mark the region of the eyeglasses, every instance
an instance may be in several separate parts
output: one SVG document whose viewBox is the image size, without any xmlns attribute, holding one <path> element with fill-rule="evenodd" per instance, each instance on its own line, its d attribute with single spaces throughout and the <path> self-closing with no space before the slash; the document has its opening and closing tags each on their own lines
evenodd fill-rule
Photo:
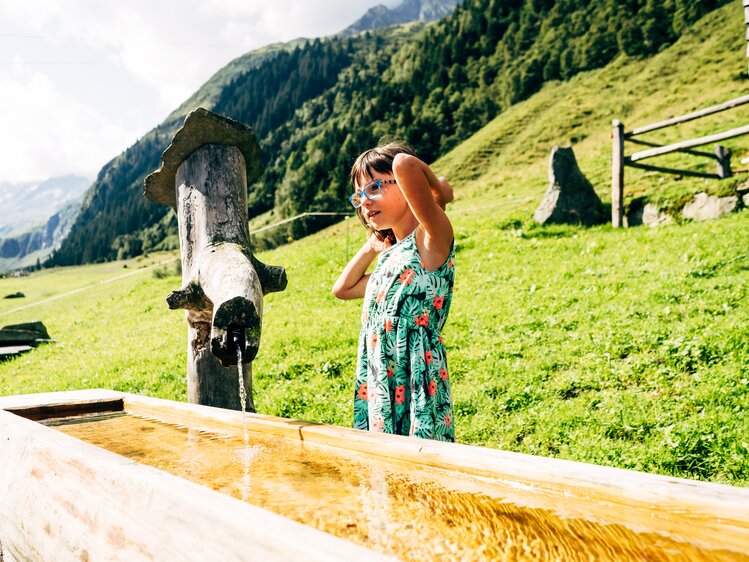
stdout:
<svg viewBox="0 0 749 562">
<path fill-rule="evenodd" d="M 356 192 L 348 198 L 355 209 L 361 207 L 364 198 L 371 200 L 378 199 L 381 195 L 381 189 L 383 184 L 396 184 L 396 179 L 378 179 L 366 185 L 361 191 Z"/>
</svg>

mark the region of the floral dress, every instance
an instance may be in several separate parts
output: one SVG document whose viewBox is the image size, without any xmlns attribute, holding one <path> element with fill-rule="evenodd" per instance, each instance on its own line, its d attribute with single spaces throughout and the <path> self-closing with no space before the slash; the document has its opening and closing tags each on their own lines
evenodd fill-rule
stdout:
<svg viewBox="0 0 749 562">
<path fill-rule="evenodd" d="M 424 267 L 417 250 L 415 232 L 382 252 L 367 285 L 362 316 L 362 328 L 359 339 L 354 405 L 354 428 L 454 442 L 454 416 L 445 348 L 441 332 L 449 312 L 454 281 L 454 248 L 442 266 L 431 272 Z"/>
</svg>

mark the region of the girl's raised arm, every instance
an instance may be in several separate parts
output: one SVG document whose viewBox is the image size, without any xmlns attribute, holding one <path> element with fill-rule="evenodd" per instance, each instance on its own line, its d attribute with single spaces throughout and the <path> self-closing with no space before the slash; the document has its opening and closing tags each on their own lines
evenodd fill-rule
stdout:
<svg viewBox="0 0 749 562">
<path fill-rule="evenodd" d="M 335 297 L 343 300 L 347 300 L 364 297 L 368 280 L 370 276 L 366 271 L 369 266 L 376 257 L 382 248 L 382 243 L 372 234 L 370 238 L 353 258 L 348 263 L 332 288 L 332 292 Z"/>
<path fill-rule="evenodd" d="M 393 161 L 393 172 L 398 185 L 414 215 L 427 234 L 429 251 L 446 256 L 450 249 L 453 239 L 453 229 L 443 207 L 453 199 L 452 189 L 444 179 L 438 179 L 428 165 L 416 157 L 402 153 L 396 155 Z"/>
</svg>

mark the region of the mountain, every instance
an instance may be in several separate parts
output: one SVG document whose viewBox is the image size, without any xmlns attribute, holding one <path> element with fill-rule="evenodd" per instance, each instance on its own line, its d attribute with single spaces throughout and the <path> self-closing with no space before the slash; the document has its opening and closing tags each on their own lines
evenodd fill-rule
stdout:
<svg viewBox="0 0 749 562">
<path fill-rule="evenodd" d="M 43 225 L 49 220 L 51 216 L 73 201 L 79 200 L 91 183 L 91 179 L 73 175 L 67 175 L 48 179 L 42 182 L 8 183 L 0 183 L 0 238 L 6 238 L 14 236 Z"/>
<path fill-rule="evenodd" d="M 357 34 L 366 31 L 399 24 L 416 21 L 423 22 L 428 22 L 440 19 L 453 11 L 455 7 L 461 0 L 404 0 L 401 4 L 393 8 L 389 8 L 381 4 L 369 9 L 363 17 L 339 33 L 340 36 L 345 37 Z"/>
<path fill-rule="evenodd" d="M 247 190 L 251 218 L 267 213 L 275 220 L 309 211 L 347 212 L 347 173 L 355 156 L 388 134 L 410 141 L 424 159 L 430 162 L 449 151 L 497 116 L 540 90 L 546 83 L 569 80 L 582 72 L 602 68 L 621 55 L 646 59 L 675 42 L 692 23 L 727 0 L 582 0 L 575 2 L 547 0 L 467 0 L 438 22 L 402 24 L 348 36 L 302 42 L 290 48 L 279 47 L 257 58 L 250 53 L 224 68 L 169 118 L 104 167 L 84 199 L 81 212 L 68 237 L 48 262 L 52 265 L 68 265 L 121 258 L 175 245 L 175 229 L 171 211 L 144 200 L 143 177 L 158 167 L 159 157 L 193 103 L 253 126 L 263 150 L 266 173 Z M 331 223 L 335 218 L 307 217 L 252 239 L 258 245 L 273 245 L 308 234 Z"/>
<path fill-rule="evenodd" d="M 35 267 L 48 258 L 52 252 L 60 247 L 62 240 L 66 237 L 79 213 L 82 197 L 68 203 L 60 210 L 49 218 L 45 224 L 29 230 L 21 234 L 5 238 L 0 240 L 0 273 L 16 269 Z"/>
</svg>

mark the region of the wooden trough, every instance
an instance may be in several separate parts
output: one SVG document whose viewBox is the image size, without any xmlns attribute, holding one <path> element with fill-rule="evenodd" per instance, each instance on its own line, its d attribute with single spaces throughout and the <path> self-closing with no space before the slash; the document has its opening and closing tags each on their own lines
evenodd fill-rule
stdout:
<svg viewBox="0 0 749 562">
<path fill-rule="evenodd" d="M 0 397 L 0 561 L 97 560 L 373 560 L 394 556 L 401 559 L 626 560 L 749 560 L 749 489 L 693 481 L 475 447 L 378 434 L 255 414 L 244 417 L 239 412 L 103 390 Z M 301 459 L 293 471 L 281 464 L 263 475 L 280 475 L 274 486 L 254 468 L 271 461 L 246 459 L 244 478 L 250 482 L 243 493 L 219 471 L 211 483 L 200 480 L 207 464 L 219 464 L 242 448 L 242 433 L 245 446 L 280 463 Z M 178 454 L 146 453 L 136 444 L 158 426 L 170 427 L 185 437 Z M 144 424 L 138 435 L 114 427 L 115 445 L 92 445 L 107 425 L 131 418 Z M 264 499 L 277 500 L 282 515 L 251 503 Z M 363 506 L 338 515 L 328 515 L 358 502 Z M 418 523 L 425 519 L 434 536 L 426 537 Z M 281 453 L 269 450 L 270 439 L 280 442 Z M 320 473 L 323 466 L 333 475 L 328 483 Z M 329 493 L 332 505 L 316 504 Z"/>
</svg>

